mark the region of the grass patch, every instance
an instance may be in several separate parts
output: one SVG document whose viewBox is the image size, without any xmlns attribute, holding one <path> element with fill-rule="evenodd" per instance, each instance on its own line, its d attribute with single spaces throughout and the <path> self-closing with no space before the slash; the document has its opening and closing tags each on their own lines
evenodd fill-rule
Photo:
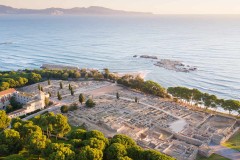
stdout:
<svg viewBox="0 0 240 160">
<path fill-rule="evenodd" d="M 199 155 L 197 156 L 196 160 L 231 160 L 229 159 L 216 154 L 212 154 L 209 158 L 203 157 Z"/>
<path fill-rule="evenodd" d="M 235 150 L 240 151 L 240 130 L 237 134 L 232 137 L 226 142 L 222 144 L 224 146 Z"/>
</svg>

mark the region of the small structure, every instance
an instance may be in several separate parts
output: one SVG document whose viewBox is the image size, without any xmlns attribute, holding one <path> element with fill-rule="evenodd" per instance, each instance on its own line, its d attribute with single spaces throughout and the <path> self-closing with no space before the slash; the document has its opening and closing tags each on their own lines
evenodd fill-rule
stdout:
<svg viewBox="0 0 240 160">
<path fill-rule="evenodd" d="M 24 104 L 23 108 L 15 111 L 9 114 L 9 117 L 12 118 L 18 117 L 34 111 L 40 109 L 44 109 L 45 105 L 45 98 L 50 96 L 48 94 L 46 95 L 41 91 L 39 91 L 39 93 L 35 95 L 30 94 L 22 92 L 15 92 L 14 97 L 16 97 L 16 101 L 21 102 L 19 103 Z"/>
<path fill-rule="evenodd" d="M 19 91 L 15 92 L 14 96 L 17 102 L 22 103 L 20 104 L 25 104 L 32 100 L 35 96 L 35 95 L 24 92 L 17 92 Z"/>
<path fill-rule="evenodd" d="M 1 99 L 0 105 L 0 109 L 5 109 L 7 105 L 11 104 L 10 103 L 10 101 L 11 97 L 15 94 L 14 93 L 18 92 L 16 90 L 11 88 L 12 89 L 10 89 L 0 92 L 0 101 Z"/>
</svg>

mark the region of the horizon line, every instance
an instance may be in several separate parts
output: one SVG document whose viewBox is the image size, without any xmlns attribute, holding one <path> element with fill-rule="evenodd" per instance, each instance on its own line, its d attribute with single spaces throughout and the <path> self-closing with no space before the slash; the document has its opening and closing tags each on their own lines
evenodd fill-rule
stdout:
<svg viewBox="0 0 240 160">
<path fill-rule="evenodd" d="M 10 7 L 14 9 L 23 9 L 36 10 L 53 9 L 67 9 L 65 10 L 69 9 L 80 8 L 84 8 L 88 9 L 86 8 L 96 7 L 108 9 L 115 11 L 133 12 L 138 13 L 146 13 L 152 15 L 237 15 L 235 16 L 240 15 L 240 13 L 235 13 L 237 14 L 233 13 L 156 13 L 152 12 L 136 11 L 120 9 L 115 9 L 102 6 L 94 6 L 96 5 L 86 7 L 82 6 L 84 7 L 75 6 L 77 7 L 66 7 L 68 8 L 62 7 L 57 7 L 51 6 L 53 7 L 36 8 L 29 8 L 19 7 L 21 8 L 10 6 L 11 5 L 6 5 L 0 4 L 0 6 Z"/>
</svg>

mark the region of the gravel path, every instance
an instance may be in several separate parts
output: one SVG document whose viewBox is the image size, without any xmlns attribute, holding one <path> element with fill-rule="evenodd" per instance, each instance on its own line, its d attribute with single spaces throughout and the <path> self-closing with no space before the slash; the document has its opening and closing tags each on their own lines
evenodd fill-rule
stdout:
<svg viewBox="0 0 240 160">
<path fill-rule="evenodd" d="M 224 157 L 228 158 L 232 160 L 240 160 L 240 152 L 226 147 L 219 145 L 211 145 L 210 147 L 215 151 L 213 152 Z"/>
</svg>

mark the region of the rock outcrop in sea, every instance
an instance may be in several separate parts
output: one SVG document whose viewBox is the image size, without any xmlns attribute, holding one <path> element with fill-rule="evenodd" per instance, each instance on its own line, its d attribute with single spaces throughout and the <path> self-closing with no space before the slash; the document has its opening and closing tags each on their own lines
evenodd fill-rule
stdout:
<svg viewBox="0 0 240 160">
<path fill-rule="evenodd" d="M 145 55 L 141 55 L 140 58 L 153 59 L 158 59 L 158 57 L 156 56 Z"/>
<path fill-rule="evenodd" d="M 157 66 L 162 67 L 169 70 L 173 70 L 179 72 L 188 72 L 198 70 L 196 69 L 198 68 L 187 65 L 183 64 L 182 62 L 168 59 L 161 59 L 161 60 L 156 62 L 154 65 Z"/>
<path fill-rule="evenodd" d="M 142 55 L 138 57 L 141 57 L 139 58 L 151 59 L 156 60 L 154 64 L 156 66 L 164 68 L 169 70 L 173 70 L 177 72 L 187 72 L 196 71 L 197 69 L 198 68 L 193 66 L 187 65 L 186 65 L 180 61 L 168 59 L 160 59 L 159 61 L 157 56 L 146 55 Z M 132 56 L 135 58 L 136 58 L 139 56 L 137 55 Z"/>
</svg>

